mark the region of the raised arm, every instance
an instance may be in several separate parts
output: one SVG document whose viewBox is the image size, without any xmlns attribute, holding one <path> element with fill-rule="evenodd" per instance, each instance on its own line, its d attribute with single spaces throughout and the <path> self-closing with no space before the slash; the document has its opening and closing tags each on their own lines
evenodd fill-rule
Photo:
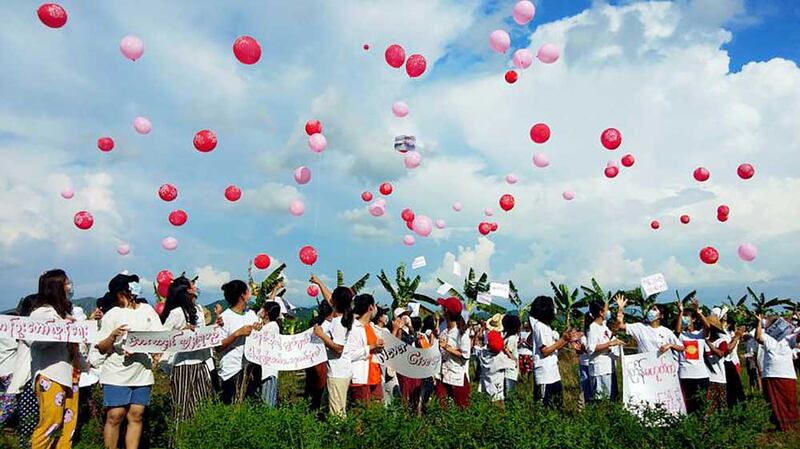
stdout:
<svg viewBox="0 0 800 449">
<path fill-rule="evenodd" d="M 317 285 L 320 289 L 320 291 L 324 299 L 333 307 L 332 298 L 332 293 L 324 283 L 314 274 L 312 274 L 309 280 L 312 283 Z"/>
<path fill-rule="evenodd" d="M 556 351 L 562 348 L 568 344 L 571 339 L 572 334 L 574 330 L 568 329 L 563 333 L 557 341 L 552 344 L 548 346 L 542 346 L 541 350 L 543 357 L 547 357 Z"/>
<path fill-rule="evenodd" d="M 627 299 L 621 294 L 617 294 L 614 299 L 618 306 L 617 319 L 618 330 L 626 330 L 626 325 L 624 322 L 624 310 L 627 303 Z"/>
<path fill-rule="evenodd" d="M 677 305 L 677 306 L 679 314 L 677 321 L 676 319 L 676 324 L 675 333 L 680 336 L 682 333 L 683 327 L 682 320 L 683 316 L 684 308 L 682 301 L 678 298 Z"/>
<path fill-rule="evenodd" d="M 757 324 L 755 332 L 755 337 L 756 341 L 760 344 L 764 344 L 763 331 L 762 325 L 763 315 L 759 314 L 756 315 L 757 320 Z"/>
</svg>

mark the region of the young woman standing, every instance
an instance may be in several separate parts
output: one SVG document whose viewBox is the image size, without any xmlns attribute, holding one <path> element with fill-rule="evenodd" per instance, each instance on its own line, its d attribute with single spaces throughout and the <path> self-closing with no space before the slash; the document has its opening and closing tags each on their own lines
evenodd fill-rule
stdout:
<svg viewBox="0 0 800 449">
<path fill-rule="evenodd" d="M 60 449 L 69 449 L 72 445 L 72 440 L 77 421 L 79 391 L 78 386 L 78 373 L 75 368 L 77 351 L 77 344 L 54 342 L 42 342 L 38 341 L 31 344 L 31 370 L 39 411 L 39 421 L 32 434 L 31 443 L 33 449 L 46 449 L 54 446 Z M 40 276 L 37 298 L 29 318 L 43 320 L 58 320 L 71 319 L 72 304 L 68 301 L 72 294 L 72 284 L 64 271 L 56 269 L 46 272 Z"/>
<path fill-rule="evenodd" d="M 314 332 L 325 344 L 328 357 L 327 378 L 327 385 L 329 397 L 329 413 L 344 418 L 346 409 L 348 390 L 352 376 L 351 360 L 343 354 L 344 347 L 348 340 L 350 330 L 354 321 L 351 308 L 354 295 L 352 289 L 345 287 L 337 287 L 332 294 L 316 276 L 312 276 L 311 281 L 319 286 L 324 298 L 331 304 L 334 310 L 333 317 L 327 330 L 320 325 L 314 326 Z"/>
<path fill-rule="evenodd" d="M 619 294 L 613 297 L 618 306 L 617 317 L 617 321 L 618 329 L 625 331 L 636 340 L 638 352 L 640 353 L 657 352 L 659 356 L 665 352 L 670 350 L 680 352 L 684 351 L 684 347 L 672 331 L 662 325 L 662 320 L 664 316 L 664 311 L 658 306 L 654 305 L 646 312 L 645 319 L 647 324 L 641 323 L 624 323 L 624 311 L 627 301 L 623 295 Z"/>
<path fill-rule="evenodd" d="M 734 337 L 733 344 L 729 342 L 723 326 L 719 318 L 715 316 L 711 316 L 707 320 L 709 327 L 709 334 L 706 342 L 711 354 L 707 357 L 709 364 L 709 384 L 707 397 L 709 401 L 709 407 L 707 411 L 709 415 L 719 408 L 721 408 L 727 405 L 727 383 L 724 362 L 726 357 L 730 352 L 730 348 L 738 343 L 739 335 Z"/>
<path fill-rule="evenodd" d="M 250 363 L 245 360 L 244 351 L 245 340 L 254 330 L 260 330 L 262 326 L 256 312 L 246 309 L 251 293 L 246 283 L 240 280 L 232 280 L 221 287 L 224 293 L 224 297 L 230 307 L 221 314 L 223 323 L 222 330 L 225 338 L 219 348 L 220 352 L 220 363 L 219 374 L 222 381 L 222 402 L 228 404 L 241 402 L 245 397 L 257 397 L 258 389 L 261 379 L 259 366 Z"/>
<path fill-rule="evenodd" d="M 534 299 L 530 309 L 530 316 L 535 320 L 533 325 L 532 332 L 535 389 L 534 394 L 535 400 L 542 401 L 545 406 L 561 407 L 563 390 L 558 365 L 558 351 L 566 346 L 575 336 L 574 330 L 568 329 L 560 336 L 551 326 L 555 318 L 555 305 L 552 298 L 545 296 L 540 296 Z"/>
<path fill-rule="evenodd" d="M 521 328 L 521 322 L 519 316 L 515 315 L 504 315 L 502 319 L 504 342 L 504 346 L 503 350 L 508 358 L 514 362 L 514 367 L 505 369 L 504 372 L 504 397 L 508 398 L 512 392 L 516 389 L 519 373 L 519 335 Z"/>
<path fill-rule="evenodd" d="M 696 300 L 691 309 L 685 309 L 681 300 L 677 304 L 680 316 L 676 324 L 676 333 L 679 337 L 685 350 L 679 354 L 679 379 L 688 414 L 696 412 L 700 407 L 707 394 L 709 383 L 709 372 L 705 362 L 705 356 L 710 350 L 706 343 L 708 324 Z"/>
<path fill-rule="evenodd" d="M 798 339 L 797 329 L 779 322 L 784 320 L 775 316 L 766 319 L 759 314 L 755 334 L 755 340 L 762 345 L 760 349 L 763 353 L 762 387 L 766 398 L 772 409 L 771 419 L 778 429 L 782 431 L 796 430 L 800 421 L 797 399 L 797 377 L 793 366 L 792 353 L 793 348 L 797 347 Z M 765 332 L 765 328 L 770 332 Z"/>
<path fill-rule="evenodd" d="M 114 306 L 103 316 L 96 346 L 100 353 L 106 355 L 100 374 L 100 382 L 103 388 L 103 401 L 107 411 L 104 433 L 104 440 L 106 447 L 115 447 L 119 439 L 119 429 L 123 420 L 127 418 L 127 429 L 125 439 L 127 448 L 138 448 L 141 437 L 145 408 L 149 405 L 154 378 L 152 370 L 153 360 L 149 354 L 129 354 L 123 350 L 124 338 L 128 331 L 155 331 L 162 330 L 161 321 L 154 309 L 145 303 L 139 303 L 134 300 L 129 284 L 138 281 L 138 276 L 118 274 L 109 282 L 105 300 Z"/>
<path fill-rule="evenodd" d="M 367 403 L 374 401 L 381 401 L 383 397 L 381 367 L 372 360 L 372 355 L 383 348 L 384 343 L 371 323 L 372 318 L 377 310 L 373 296 L 365 293 L 354 297 L 353 312 L 357 318 L 354 322 L 344 350 L 344 355 L 350 359 L 352 364 L 352 371 L 351 394 L 353 401 Z"/>
<path fill-rule="evenodd" d="M 261 369 L 261 393 L 262 399 L 268 406 L 273 407 L 277 406 L 278 392 L 278 371 L 271 367 L 262 364 Z M 281 312 L 281 305 L 275 301 L 267 301 L 264 306 L 262 312 L 263 315 L 262 320 L 263 325 L 262 329 L 262 333 L 267 334 L 280 334 L 280 327 L 278 322 Z"/>
<path fill-rule="evenodd" d="M 455 296 L 448 298 L 439 298 L 438 303 L 442 308 L 446 324 L 439 338 L 439 347 L 442 354 L 441 375 L 436 384 L 436 393 L 443 407 L 447 396 L 451 397 L 458 408 L 467 408 L 469 404 L 470 386 L 468 371 L 468 365 L 471 355 L 471 342 L 466 323 L 462 315 L 463 305 Z"/>
<path fill-rule="evenodd" d="M 589 314 L 592 320 L 588 329 L 586 344 L 586 352 L 589 356 L 589 372 L 592 384 L 592 399 L 596 401 L 610 399 L 613 387 L 612 379 L 613 363 L 611 348 L 623 345 L 623 342 L 613 337 L 612 333 L 605 323 L 612 317 L 607 303 L 597 300 L 589 304 Z"/>
</svg>

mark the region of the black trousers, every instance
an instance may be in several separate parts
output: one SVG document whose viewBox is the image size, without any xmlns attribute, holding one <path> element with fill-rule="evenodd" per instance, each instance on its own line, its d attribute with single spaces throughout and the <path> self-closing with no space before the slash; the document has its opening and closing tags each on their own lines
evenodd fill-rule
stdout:
<svg viewBox="0 0 800 449">
<path fill-rule="evenodd" d="M 698 379 L 680 379 L 680 384 L 686 406 L 687 413 L 691 414 L 699 410 L 705 399 L 709 383 L 709 378 L 702 378 Z"/>
<path fill-rule="evenodd" d="M 249 398 L 258 399 L 261 382 L 261 370 L 259 365 L 247 363 L 237 374 L 226 380 L 222 380 L 222 391 L 221 398 L 223 403 L 229 405 L 235 402 L 238 403 Z"/>
<path fill-rule="evenodd" d="M 553 407 L 560 408 L 563 403 L 562 396 L 563 398 L 563 386 L 561 381 L 557 381 L 557 382 L 546 384 L 535 385 L 534 394 L 534 399 L 538 401 L 542 401 L 543 405 L 547 407 Z"/>
</svg>

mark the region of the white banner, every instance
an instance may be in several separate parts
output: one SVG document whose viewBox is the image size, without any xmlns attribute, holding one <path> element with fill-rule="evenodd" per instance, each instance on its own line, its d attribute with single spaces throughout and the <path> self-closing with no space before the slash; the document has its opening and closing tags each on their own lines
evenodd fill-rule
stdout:
<svg viewBox="0 0 800 449">
<path fill-rule="evenodd" d="M 302 370 L 326 362 L 328 358 L 323 341 L 313 333 L 313 328 L 302 333 L 294 335 L 267 334 L 260 331 L 253 331 L 250 336 L 245 339 L 245 356 L 250 362 L 271 367 L 279 371 L 289 371 Z"/>
<path fill-rule="evenodd" d="M 668 288 L 666 281 L 662 273 L 658 273 L 653 275 L 641 278 L 640 282 L 642 290 L 644 294 L 643 296 L 646 298 L 658 293 L 661 293 L 667 290 Z"/>
<path fill-rule="evenodd" d="M 157 331 L 128 331 L 123 349 L 131 353 L 145 353 L 152 354 L 174 352 L 187 352 L 219 346 L 225 338 L 224 334 L 218 326 L 199 327 L 193 330 Z"/>
<path fill-rule="evenodd" d="M 679 415 L 687 414 L 678 376 L 678 363 L 673 357 L 669 350 L 659 357 L 655 352 L 623 356 L 622 360 L 623 380 L 623 398 L 626 408 L 635 413 L 640 413 L 643 408 L 652 407 L 662 407 L 668 412 Z"/>
<path fill-rule="evenodd" d="M 508 283 L 503 283 L 491 282 L 490 285 L 489 295 L 496 297 L 504 298 L 508 299 L 510 296 L 510 287 Z"/>
<path fill-rule="evenodd" d="M 375 363 L 382 364 L 409 378 L 420 379 L 432 377 L 440 372 L 441 364 L 441 354 L 437 344 L 427 349 L 421 349 L 407 344 L 397 338 L 385 329 L 381 336 L 385 345 L 383 350 L 373 355 L 373 360 Z"/>
<path fill-rule="evenodd" d="M 65 320 L 41 320 L 9 315 L 0 315 L 0 338 L 33 341 L 58 342 L 81 343 L 91 343 L 95 341 L 98 332 L 97 321 L 88 321 L 72 322 Z"/>
</svg>

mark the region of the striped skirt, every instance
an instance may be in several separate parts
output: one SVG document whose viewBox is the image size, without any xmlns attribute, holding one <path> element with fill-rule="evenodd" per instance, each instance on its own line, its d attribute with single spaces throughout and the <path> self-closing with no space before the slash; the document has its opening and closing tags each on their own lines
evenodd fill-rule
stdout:
<svg viewBox="0 0 800 449">
<path fill-rule="evenodd" d="M 201 402 L 212 399 L 214 394 L 210 373 L 205 363 L 197 363 L 199 364 L 182 365 L 173 367 L 171 374 L 170 385 L 170 390 L 175 418 L 179 421 L 190 419 Z"/>
</svg>

